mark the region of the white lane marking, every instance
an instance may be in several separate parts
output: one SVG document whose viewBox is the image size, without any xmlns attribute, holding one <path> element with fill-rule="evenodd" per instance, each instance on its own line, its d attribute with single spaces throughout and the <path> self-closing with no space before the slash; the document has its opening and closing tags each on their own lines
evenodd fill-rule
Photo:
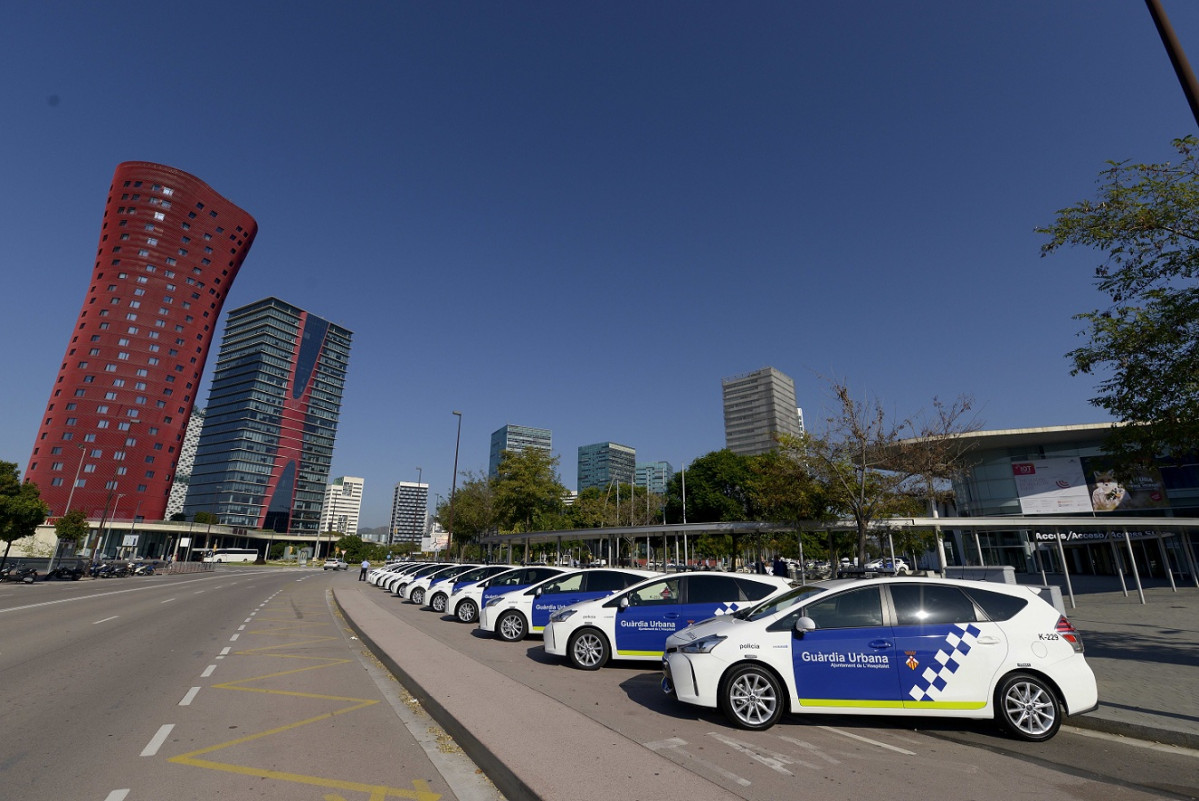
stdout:
<svg viewBox="0 0 1199 801">
<path fill-rule="evenodd" d="M 165 604 L 173 601 L 177 599 L 174 598 L 169 598 L 159 602 Z"/>
<path fill-rule="evenodd" d="M 819 757 L 832 764 L 841 764 L 841 761 L 825 753 L 818 747 L 805 741 L 778 734 L 779 739 L 793 744 L 808 750 L 815 756 Z"/>
<path fill-rule="evenodd" d="M 178 705 L 181 706 L 188 706 L 194 700 L 201 688 L 199 687 L 192 687 L 185 695 Z"/>
<path fill-rule="evenodd" d="M 235 633 L 235 634 L 230 637 L 230 641 L 236 641 L 240 635 Z"/>
<path fill-rule="evenodd" d="M 246 626 L 244 624 L 240 626 L 239 626 L 237 630 L 238 631 L 240 632 L 245 630 Z"/>
<path fill-rule="evenodd" d="M 158 730 L 143 750 L 140 755 L 144 757 L 156 755 L 158 751 L 167 739 L 174 727 L 174 724 L 163 724 Z"/>
<path fill-rule="evenodd" d="M 252 621 L 252 616 L 245 619 L 244 623 L 248 624 L 249 623 Z"/>
<path fill-rule="evenodd" d="M 684 750 L 681 746 L 688 745 L 687 741 L 677 738 L 669 738 L 665 740 L 647 743 L 643 743 L 644 747 L 659 753 L 666 750 L 690 760 L 701 762 L 704 769 L 708 769 L 741 786 L 747 786 L 752 785 L 750 781 L 731 772 L 712 764 L 707 759 L 702 759 Z"/>
<path fill-rule="evenodd" d="M 99 620 L 93 622 L 93 626 L 94 625 L 107 622 L 116 619 L 120 616 L 111 616 L 106 618 Z"/>
<path fill-rule="evenodd" d="M 1133 739 L 1122 735 L 1114 735 L 1100 731 L 1071 726 L 1062 726 L 1063 729 L 1077 735 L 1113 742 L 1117 742 L 1126 745 L 1178 755 L 1199 758 L 1199 750 L 1179 746 Z"/>
<path fill-rule="evenodd" d="M 226 646 L 222 649 L 218 657 L 219 658 L 226 656 L 231 650 L 231 647 Z"/>
<path fill-rule="evenodd" d="M 210 677 L 215 670 L 217 666 L 215 665 L 209 665 L 201 675 L 201 678 L 206 678 Z"/>
<path fill-rule="evenodd" d="M 875 740 L 827 726 L 820 726 L 819 728 L 853 739 L 885 749 L 890 750 L 906 755 L 915 756 L 916 752 L 911 751 Z"/>
<path fill-rule="evenodd" d="M 106 797 L 105 801 L 124 801 L 129 792 L 128 788 L 124 789 L 112 790 Z"/>
<path fill-rule="evenodd" d="M 810 768 L 816 768 L 814 764 L 799 760 L 780 753 L 767 750 L 753 744 L 737 740 L 721 733 L 711 732 L 707 735 L 779 773 L 790 776 L 795 774 L 784 766 L 790 764 L 798 764 Z"/>
<path fill-rule="evenodd" d="M 174 588 L 180 583 L 188 583 L 198 581 L 208 581 L 213 579 L 209 578 L 182 579 L 169 585 L 155 583 L 127 589 L 111 591 L 54 600 L 0 609 L 0 614 L 10 612 L 93 599 L 112 595 L 151 590 L 156 590 L 168 588 Z"/>
</svg>

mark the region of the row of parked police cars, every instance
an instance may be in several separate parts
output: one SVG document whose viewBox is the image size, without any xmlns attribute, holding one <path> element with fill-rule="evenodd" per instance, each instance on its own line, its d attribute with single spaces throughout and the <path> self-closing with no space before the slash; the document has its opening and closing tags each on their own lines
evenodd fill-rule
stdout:
<svg viewBox="0 0 1199 801">
<path fill-rule="evenodd" d="M 400 562 L 371 571 L 367 580 L 399 597 L 512 642 L 541 634 L 545 651 L 583 670 L 597 670 L 612 659 L 649 661 L 661 666 L 663 690 L 684 703 L 720 709 L 732 724 L 748 729 L 768 729 L 786 712 L 995 719 L 1020 740 L 1043 741 L 1055 736 L 1065 716 L 1093 710 L 1098 704 L 1096 680 L 1084 657 L 1081 637 L 1064 615 L 1029 587 L 924 577 L 831 580 L 797 585 L 783 577 L 725 572 L 664 573 L 617 567 L 574 569 L 558 567 Z"/>
</svg>

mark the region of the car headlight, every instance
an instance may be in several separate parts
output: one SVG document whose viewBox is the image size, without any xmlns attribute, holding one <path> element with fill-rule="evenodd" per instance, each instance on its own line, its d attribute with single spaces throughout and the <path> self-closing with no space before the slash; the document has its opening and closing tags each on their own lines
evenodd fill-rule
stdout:
<svg viewBox="0 0 1199 801">
<path fill-rule="evenodd" d="M 720 635 L 707 635 L 687 644 L 678 646 L 678 651 L 683 653 L 692 654 L 704 654 L 708 653 L 715 647 L 728 638 Z"/>
<path fill-rule="evenodd" d="M 565 621 L 575 614 L 576 610 L 570 608 L 566 608 L 554 613 L 550 617 L 550 622 L 560 623 Z"/>
<path fill-rule="evenodd" d="M 488 600 L 485 607 L 493 607 L 497 605 L 502 602 L 503 598 L 502 596 L 497 596 Z"/>
</svg>

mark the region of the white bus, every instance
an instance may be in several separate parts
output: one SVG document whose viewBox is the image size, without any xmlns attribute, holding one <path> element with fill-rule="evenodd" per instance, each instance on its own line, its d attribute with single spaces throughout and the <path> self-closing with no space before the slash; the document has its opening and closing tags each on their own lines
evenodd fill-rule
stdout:
<svg viewBox="0 0 1199 801">
<path fill-rule="evenodd" d="M 251 548 L 221 548 L 207 552 L 203 557 L 202 561 L 208 563 L 243 562 L 253 562 L 257 560 L 258 556 L 258 550 Z"/>
</svg>

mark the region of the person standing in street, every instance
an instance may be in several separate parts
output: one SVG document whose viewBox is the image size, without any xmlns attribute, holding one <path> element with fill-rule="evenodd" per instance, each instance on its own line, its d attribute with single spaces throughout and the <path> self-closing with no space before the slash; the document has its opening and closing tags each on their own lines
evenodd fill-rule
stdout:
<svg viewBox="0 0 1199 801">
<path fill-rule="evenodd" d="M 361 567 L 359 581 L 365 581 L 367 577 L 368 571 L 370 567 L 370 563 L 368 559 L 364 559 L 361 564 Z"/>
</svg>

